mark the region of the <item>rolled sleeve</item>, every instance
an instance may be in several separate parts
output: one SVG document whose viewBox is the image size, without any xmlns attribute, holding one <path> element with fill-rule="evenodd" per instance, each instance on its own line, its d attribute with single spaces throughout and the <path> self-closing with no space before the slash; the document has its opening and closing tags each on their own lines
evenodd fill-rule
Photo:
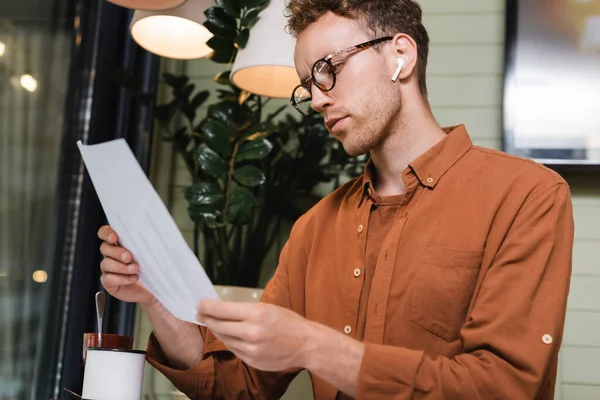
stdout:
<svg viewBox="0 0 600 400">
<path fill-rule="evenodd" d="M 211 398 L 214 385 L 214 378 L 215 374 L 214 365 L 214 361 L 212 357 L 205 358 L 186 370 L 179 370 L 170 367 L 160 345 L 160 344 L 153 332 L 149 339 L 147 349 L 147 362 L 170 380 L 175 387 L 192 399 Z"/>
<path fill-rule="evenodd" d="M 359 374 L 357 394 L 357 398 L 366 400 L 393 399 L 412 399 L 417 371 L 423 359 L 423 352 L 401 348 L 372 344 L 366 344 Z"/>
<path fill-rule="evenodd" d="M 186 370 L 179 370 L 171 368 L 156 336 L 152 333 L 149 339 L 147 347 L 147 361 L 168 379 L 172 382 L 174 386 L 193 400 L 208 399 L 271 399 L 281 397 L 294 377 L 299 373 L 301 369 L 294 369 L 276 372 L 261 371 L 248 366 L 227 349 L 223 342 L 217 339 L 212 332 L 204 327 L 199 327 L 203 340 L 203 359 Z M 290 308 L 288 277 L 286 258 L 288 247 L 287 243 L 280 258 L 280 264 L 273 278 L 266 288 L 260 301 Z"/>
<path fill-rule="evenodd" d="M 381 345 L 366 345 L 358 382 L 358 399 L 456 399 L 467 400 L 500 399 L 521 400 L 537 398 L 552 399 L 553 378 L 563 333 L 572 264 L 574 225 L 569 189 L 565 182 L 532 192 L 515 217 L 485 276 L 473 307 L 461 330 L 462 352 L 454 357 L 429 357 L 421 352 Z"/>
</svg>

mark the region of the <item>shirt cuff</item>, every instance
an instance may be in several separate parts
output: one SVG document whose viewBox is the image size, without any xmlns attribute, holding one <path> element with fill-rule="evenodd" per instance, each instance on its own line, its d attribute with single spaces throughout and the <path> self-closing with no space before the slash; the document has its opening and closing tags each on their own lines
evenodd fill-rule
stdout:
<svg viewBox="0 0 600 400">
<path fill-rule="evenodd" d="M 376 400 L 385 398 L 404 399 L 412 399 L 414 391 L 415 380 L 418 369 L 423 359 L 423 352 L 409 349 L 389 346 L 366 343 L 362 362 L 359 373 L 357 393 L 357 398 L 367 400 L 371 399 Z"/>
<path fill-rule="evenodd" d="M 168 365 L 168 361 L 162 350 L 159 341 L 152 332 L 148 342 L 146 360 L 151 365 L 171 381 L 176 388 L 192 399 L 201 398 L 211 398 L 214 384 L 214 362 L 213 357 L 205 357 L 196 364 L 185 370 L 174 369 Z"/>
</svg>

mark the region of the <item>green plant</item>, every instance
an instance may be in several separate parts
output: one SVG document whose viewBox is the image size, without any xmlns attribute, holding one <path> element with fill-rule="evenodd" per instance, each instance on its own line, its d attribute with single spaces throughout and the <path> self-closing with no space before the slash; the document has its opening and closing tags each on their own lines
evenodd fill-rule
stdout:
<svg viewBox="0 0 600 400">
<path fill-rule="evenodd" d="M 354 176 L 362 171 L 362 164 L 356 159 L 350 158 L 324 128 L 320 114 L 299 118 L 289 115 L 278 119 L 287 106 L 265 115 L 264 106 L 268 99 L 241 91 L 229 82 L 225 71 L 214 79 L 226 86 L 218 92 L 218 102 L 210 105 L 201 121 L 194 125 L 197 110 L 209 97 L 207 90 L 194 93 L 195 89 L 185 76 L 164 75 L 165 82 L 171 87 L 174 99 L 170 103 L 157 107 L 155 114 L 167 134 L 165 138 L 182 157 L 194 182 L 185 192 L 190 217 L 195 223 L 195 252 L 199 255 L 199 241 L 203 240 L 204 254 L 202 263 L 212 281 L 216 284 L 256 287 L 259 282 L 261 266 L 279 234 L 283 221 L 294 221 L 319 199 L 312 193 L 317 184 L 330 182 L 338 186 L 342 175 Z M 181 119 L 187 122 L 178 128 L 174 128 Z"/>
<path fill-rule="evenodd" d="M 239 89 L 229 81 L 229 70 L 216 75 L 214 80 L 223 86 L 216 91 L 217 101 L 205 107 L 211 94 L 205 90 L 198 91 L 186 76 L 163 75 L 164 83 L 170 87 L 173 95 L 170 102 L 154 107 L 154 115 L 166 133 L 165 138 L 182 157 L 194 183 L 183 192 L 188 203 L 188 212 L 195 225 L 194 250 L 197 256 L 202 252 L 201 262 L 213 284 L 258 287 L 264 261 L 281 234 L 281 228 L 285 221 L 293 222 L 320 198 L 313 193 L 318 184 L 330 183 L 336 188 L 343 176 L 355 176 L 362 172 L 363 162 L 347 156 L 342 147 L 326 132 L 320 114 L 302 117 L 288 105 L 284 105 L 270 113 L 265 112 L 265 105 L 272 100 Z M 233 61 L 238 48 L 243 48 L 248 40 L 250 27 L 258 20 L 260 11 L 268 4 L 268 0 L 217 0 L 217 5 L 206 10 L 206 26 L 215 36 L 207 43 L 215 52 L 209 57 L 212 61 L 225 64 Z M 196 121 L 200 110 L 207 110 L 201 121 Z M 150 97 L 144 93 L 141 98 Z"/>
</svg>

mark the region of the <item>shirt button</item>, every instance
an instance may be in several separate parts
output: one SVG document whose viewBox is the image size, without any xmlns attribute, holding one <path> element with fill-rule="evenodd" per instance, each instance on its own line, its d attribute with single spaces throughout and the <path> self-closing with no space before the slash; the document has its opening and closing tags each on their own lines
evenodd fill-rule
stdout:
<svg viewBox="0 0 600 400">
<path fill-rule="evenodd" d="M 433 183 L 434 179 L 431 177 L 430 177 L 425 180 L 429 183 Z"/>
<path fill-rule="evenodd" d="M 358 233 L 362 233 L 364 228 L 362 224 L 358 226 Z"/>
<path fill-rule="evenodd" d="M 549 345 L 553 343 L 553 337 L 549 334 L 544 334 L 542 337 L 542 342 Z"/>
<path fill-rule="evenodd" d="M 359 277 L 361 274 L 361 270 L 358 268 L 357 267 L 354 271 L 354 275 L 355 277 Z"/>
<path fill-rule="evenodd" d="M 344 333 L 349 335 L 352 332 L 352 328 L 348 325 L 344 327 Z"/>
</svg>

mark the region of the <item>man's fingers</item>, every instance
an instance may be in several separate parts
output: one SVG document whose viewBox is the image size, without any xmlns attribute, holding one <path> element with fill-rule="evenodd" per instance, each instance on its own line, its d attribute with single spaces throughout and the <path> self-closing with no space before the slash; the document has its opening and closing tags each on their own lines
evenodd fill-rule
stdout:
<svg viewBox="0 0 600 400">
<path fill-rule="evenodd" d="M 261 320 L 263 313 L 262 309 L 264 305 L 260 303 L 227 302 L 218 300 L 209 299 L 201 302 L 198 307 L 198 312 L 199 316 L 203 316 L 212 317 L 219 320 L 241 321 L 246 320 L 252 320 L 257 321 Z"/>
<path fill-rule="evenodd" d="M 116 244 L 118 241 L 118 237 L 116 233 L 112 230 L 110 226 L 106 225 L 100 228 L 98 232 L 98 237 L 102 240 L 111 244 Z"/>
<path fill-rule="evenodd" d="M 114 245 L 105 242 L 101 244 L 100 251 L 105 257 L 111 258 L 119 261 L 124 263 L 128 263 L 132 261 L 132 254 L 122 247 Z"/>
<path fill-rule="evenodd" d="M 248 359 L 248 355 L 247 353 L 248 347 L 248 343 L 246 343 L 241 339 L 221 334 L 214 333 L 215 337 L 225 345 L 228 350 L 232 352 L 232 353 L 243 361 Z"/>
<path fill-rule="evenodd" d="M 198 315 L 198 321 L 205 324 L 216 336 L 224 336 L 253 342 L 257 335 L 251 331 L 254 329 L 246 323 L 242 322 L 222 320 L 207 316 Z"/>
<path fill-rule="evenodd" d="M 100 279 L 103 286 L 108 291 L 116 290 L 118 291 L 121 287 L 135 283 L 139 280 L 139 275 L 127 275 L 111 273 L 103 273 Z M 115 292 L 110 294 L 115 294 Z"/>
<path fill-rule="evenodd" d="M 103 273 L 115 273 L 119 274 L 128 275 L 136 274 L 140 271 L 136 264 L 126 264 L 122 263 L 110 258 L 105 258 L 100 265 Z"/>
</svg>

